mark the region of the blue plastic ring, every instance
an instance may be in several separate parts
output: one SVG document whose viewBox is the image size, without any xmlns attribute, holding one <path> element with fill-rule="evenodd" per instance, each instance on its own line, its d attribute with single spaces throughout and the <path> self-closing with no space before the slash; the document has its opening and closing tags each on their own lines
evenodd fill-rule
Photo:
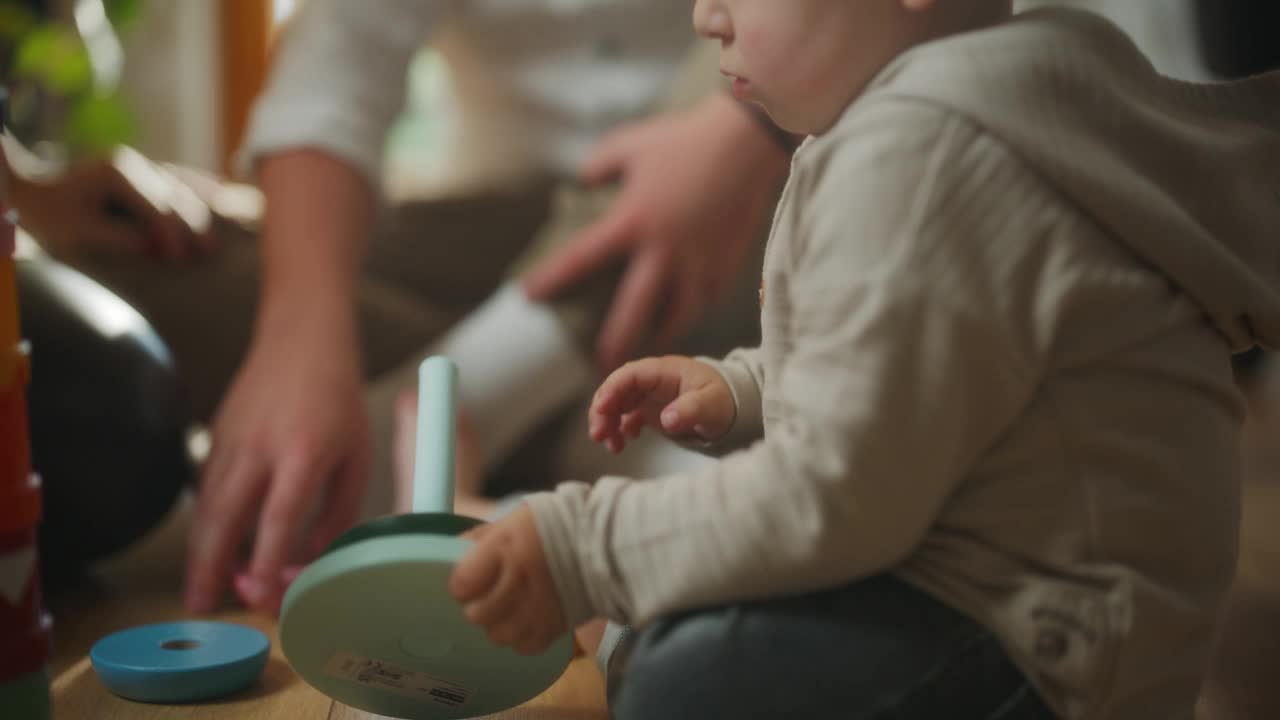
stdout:
<svg viewBox="0 0 1280 720">
<path fill-rule="evenodd" d="M 261 675 L 268 659 L 270 644 L 266 636 L 254 629 L 234 624 L 198 621 L 139 626 L 104 637 L 93 646 L 90 653 L 91 662 L 98 676 L 113 693 L 125 698 L 142 702 L 173 704 L 196 702 L 229 695 L 253 685 Z"/>
</svg>

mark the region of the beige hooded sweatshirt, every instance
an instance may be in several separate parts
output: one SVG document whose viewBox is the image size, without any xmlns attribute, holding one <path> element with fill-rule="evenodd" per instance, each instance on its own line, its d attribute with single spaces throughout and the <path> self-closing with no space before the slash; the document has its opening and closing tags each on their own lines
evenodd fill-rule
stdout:
<svg viewBox="0 0 1280 720">
<path fill-rule="evenodd" d="M 1245 409 L 1230 369 L 1230 352 L 1280 339 L 1280 74 L 1229 85 L 1194 86 L 1159 77 L 1123 34 L 1101 18 L 1074 10 L 1047 10 L 1021 15 L 1001 27 L 933 42 L 896 58 L 829 131 L 798 151 L 765 260 L 761 345 L 714 363 L 732 386 L 738 413 L 718 463 L 697 473 L 638 481 L 607 476 L 591 486 L 574 482 L 528 499 L 569 619 L 576 623 L 598 615 L 637 625 L 678 610 L 817 590 L 888 571 L 989 626 L 1053 707 L 1065 718 L 1156 720 L 1191 718 L 1222 599 L 1234 572 L 1238 516 L 1238 440 Z"/>
</svg>

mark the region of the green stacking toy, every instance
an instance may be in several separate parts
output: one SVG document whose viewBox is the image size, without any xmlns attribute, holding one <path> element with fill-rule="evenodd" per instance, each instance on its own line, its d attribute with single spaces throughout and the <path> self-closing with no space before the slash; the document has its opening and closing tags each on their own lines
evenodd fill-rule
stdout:
<svg viewBox="0 0 1280 720">
<path fill-rule="evenodd" d="M 457 370 L 449 359 L 434 356 L 421 363 L 412 514 L 385 518 L 361 525 L 339 537 L 293 581 L 284 598 L 279 622 L 282 651 L 297 673 L 307 682 L 330 697 L 355 708 L 380 715 L 417 720 L 448 720 L 481 716 L 514 707 L 538 695 L 558 679 L 573 655 L 573 638 L 566 634 L 539 656 L 525 656 L 492 643 L 481 629 L 469 622 L 447 590 L 448 576 L 472 544 L 456 536 L 482 523 L 478 520 L 452 514 Z"/>
</svg>

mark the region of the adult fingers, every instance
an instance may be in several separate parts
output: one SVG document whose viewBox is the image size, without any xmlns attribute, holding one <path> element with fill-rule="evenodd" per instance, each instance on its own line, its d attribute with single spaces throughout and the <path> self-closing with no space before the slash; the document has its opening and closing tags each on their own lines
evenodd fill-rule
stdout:
<svg viewBox="0 0 1280 720">
<path fill-rule="evenodd" d="M 616 256 L 626 252 L 636 224 L 635 217 L 624 204 L 615 202 L 605 214 L 573 237 L 565 246 L 534 266 L 523 278 L 523 288 L 532 301 L 545 301 L 555 296 L 606 264 Z"/>
<path fill-rule="evenodd" d="M 670 294 L 672 299 L 665 305 L 665 312 L 658 331 L 656 343 L 658 351 L 666 351 L 692 324 L 706 307 L 708 294 L 704 291 L 710 279 L 687 269 L 677 269 L 677 274 Z"/>
<path fill-rule="evenodd" d="M 148 251 L 149 245 L 145 229 L 135 223 L 122 219 L 109 217 L 101 222 L 95 222 L 84 229 L 83 237 L 78 239 L 94 249 L 113 253 L 142 254 Z"/>
<path fill-rule="evenodd" d="M 611 369 L 618 366 L 642 344 L 660 300 L 668 268 L 663 253 L 645 252 L 634 255 L 621 281 L 597 341 L 598 360 L 604 369 Z"/>
<path fill-rule="evenodd" d="M 158 208 L 141 193 L 126 177 L 113 167 L 103 166 L 104 180 L 106 187 L 106 212 L 121 221 L 135 223 L 141 228 L 145 235 L 148 248 L 155 253 L 170 258 L 180 242 L 177 228 L 162 210 Z"/>
<path fill-rule="evenodd" d="M 627 160 L 631 153 L 631 135 L 624 129 L 605 137 L 593 150 L 579 171 L 579 179 L 588 186 L 595 186 L 618 178 L 625 170 Z"/>
<path fill-rule="evenodd" d="M 368 482 L 369 454 L 367 442 L 361 442 L 348 459 L 341 465 L 321 513 L 308 534 L 306 549 L 308 560 L 317 556 L 336 538 L 355 524 L 362 506 Z"/>
<path fill-rule="evenodd" d="M 250 453 L 223 452 L 213 458 L 201 481 L 189 544 L 186 603 L 191 612 L 204 613 L 212 610 L 227 581 L 236 548 L 253 518 L 253 509 L 261 493 L 262 481 L 268 470 Z"/>
<path fill-rule="evenodd" d="M 250 566 L 250 578 L 257 583 L 257 597 L 249 597 L 257 609 L 267 609 L 274 604 L 279 593 L 281 572 L 297 539 L 312 488 L 326 486 L 323 480 L 334 481 L 333 475 L 336 468 L 322 456 L 308 448 L 295 448 L 285 453 L 284 458 L 270 478 L 267 486 L 266 503 L 260 516 Z"/>
</svg>

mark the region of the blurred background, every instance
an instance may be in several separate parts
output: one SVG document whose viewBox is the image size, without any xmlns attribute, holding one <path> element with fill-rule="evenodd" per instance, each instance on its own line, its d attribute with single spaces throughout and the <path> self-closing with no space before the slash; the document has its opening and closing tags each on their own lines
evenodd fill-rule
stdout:
<svg viewBox="0 0 1280 720">
<path fill-rule="evenodd" d="M 13 94 L 11 128 L 18 139 L 46 160 L 59 161 L 78 155 L 104 152 L 120 142 L 132 145 L 149 158 L 218 173 L 230 172 L 231 158 L 268 67 L 272 39 L 303 0 L 0 0 L 0 66 Z M 448 136 L 447 113 L 431 111 L 448 103 L 448 67 L 435 53 L 424 50 L 410 71 L 408 102 L 387 144 L 388 191 L 399 193 L 431 184 L 439 148 Z M 1196 0 L 1018 0 L 1022 9 L 1051 5 L 1072 5 L 1104 13 L 1129 32 L 1165 73 L 1188 80 L 1211 77 L 1196 30 Z M 1216 0 L 1229 6 L 1238 0 Z"/>
<path fill-rule="evenodd" d="M 267 73 L 272 40 L 303 0 L 0 0 L 0 76 L 11 90 L 9 130 L 41 159 L 59 164 L 75 158 L 106 153 L 119 144 L 129 144 L 151 159 L 221 174 L 232 171 L 232 155 L 241 138 L 250 109 Z M 424 49 L 411 70 L 409 101 L 388 142 L 389 174 L 400 179 L 395 188 L 430 177 L 446 129 L 441 114 L 427 111 L 447 101 L 447 69 L 436 53 Z"/>
</svg>

